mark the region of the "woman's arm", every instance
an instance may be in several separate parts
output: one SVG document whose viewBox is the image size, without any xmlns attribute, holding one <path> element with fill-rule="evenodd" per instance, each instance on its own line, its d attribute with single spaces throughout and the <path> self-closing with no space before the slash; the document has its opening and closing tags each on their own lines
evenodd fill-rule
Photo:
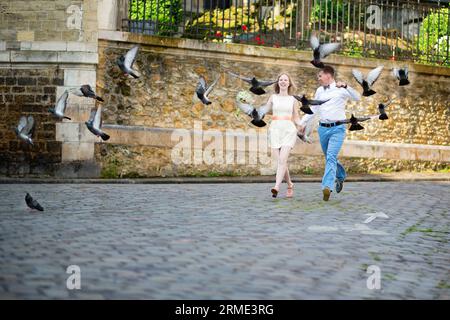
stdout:
<svg viewBox="0 0 450 320">
<path fill-rule="evenodd" d="M 299 114 L 299 111 L 298 111 L 300 107 L 299 103 L 295 98 L 294 102 L 293 111 L 292 118 L 293 116 L 293 121 L 297 126 L 301 126 L 302 125 Z"/>
</svg>

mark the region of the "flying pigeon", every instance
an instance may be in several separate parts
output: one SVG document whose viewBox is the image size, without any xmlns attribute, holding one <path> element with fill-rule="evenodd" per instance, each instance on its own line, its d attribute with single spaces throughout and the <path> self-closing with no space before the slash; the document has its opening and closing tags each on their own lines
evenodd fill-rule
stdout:
<svg viewBox="0 0 450 320">
<path fill-rule="evenodd" d="M 276 83 L 278 80 L 261 81 L 256 79 L 256 77 L 250 78 L 244 77 L 228 71 L 229 74 L 242 80 L 250 84 L 251 84 L 251 88 L 249 90 L 253 93 L 257 95 L 261 95 L 266 93 L 266 91 L 262 88 Z"/>
<path fill-rule="evenodd" d="M 33 145 L 32 137 L 34 132 L 35 126 L 35 122 L 33 116 L 29 115 L 28 118 L 24 116 L 21 117 L 18 124 L 17 128 L 15 128 L 16 135 L 21 139 L 25 141 L 29 144 Z"/>
<path fill-rule="evenodd" d="M 117 61 L 117 63 L 119 67 L 126 75 L 130 75 L 135 78 L 139 78 L 140 76 L 139 72 L 133 69 L 132 68 L 133 65 L 136 59 L 139 48 L 139 46 L 135 46 L 129 50 L 126 54 L 119 57 Z"/>
<path fill-rule="evenodd" d="M 85 123 L 87 127 L 94 135 L 99 136 L 105 141 L 109 139 L 110 137 L 108 134 L 104 133 L 101 129 L 102 125 L 101 114 L 101 108 L 100 106 L 95 109 L 92 110 L 91 113 L 89 120 Z"/>
<path fill-rule="evenodd" d="M 34 199 L 32 197 L 29 193 L 26 193 L 25 200 L 28 207 L 34 210 L 43 211 L 44 211 L 43 207 Z"/>
<path fill-rule="evenodd" d="M 350 119 L 342 120 L 344 121 L 338 121 L 341 123 L 350 123 L 349 131 L 355 131 L 364 129 L 365 128 L 358 123 L 369 120 L 373 117 L 370 116 L 358 118 L 356 117 L 352 114 Z"/>
<path fill-rule="evenodd" d="M 371 87 L 378 78 L 380 75 L 383 68 L 383 66 L 379 66 L 369 72 L 366 78 L 364 78 L 362 74 L 359 70 L 355 69 L 351 70 L 354 77 L 361 86 L 362 86 L 363 90 L 363 96 L 370 96 L 376 93 L 375 91 L 371 89 Z"/>
<path fill-rule="evenodd" d="M 299 95 L 294 95 L 294 98 L 300 102 L 302 103 L 302 107 L 300 107 L 300 110 L 307 114 L 313 114 L 313 112 L 309 106 L 310 105 L 320 105 L 330 100 L 313 100 L 307 99 L 305 95 L 297 96 Z"/>
<path fill-rule="evenodd" d="M 385 108 L 391 104 L 395 99 L 391 99 L 387 104 L 380 104 L 378 105 L 379 115 L 379 119 L 382 120 L 387 120 L 388 118 L 388 117 L 385 111 Z"/>
<path fill-rule="evenodd" d="M 399 86 L 402 86 L 407 85 L 410 83 L 408 79 L 408 68 L 406 67 L 402 69 L 394 68 L 393 69 L 393 74 L 399 81 Z"/>
<path fill-rule="evenodd" d="M 49 112 L 55 117 L 59 119 L 66 119 L 70 120 L 72 119 L 64 115 L 64 113 L 67 106 L 67 101 L 69 93 L 66 89 L 58 100 L 54 108 L 49 108 L 48 111 Z"/>
<path fill-rule="evenodd" d="M 239 109 L 252 118 L 251 123 L 256 126 L 258 127 L 262 127 L 266 126 L 266 122 L 262 120 L 264 118 L 265 114 L 261 108 L 258 110 L 253 106 L 247 103 L 241 101 L 237 99 L 236 101 Z"/>
<path fill-rule="evenodd" d="M 90 85 L 86 84 L 87 85 L 83 85 L 79 88 L 71 89 L 71 93 L 81 97 L 86 97 L 95 99 L 103 103 L 104 99 L 96 95 L 96 93 L 95 93 Z"/>
<path fill-rule="evenodd" d="M 320 68 L 324 68 L 324 64 L 320 60 L 323 59 L 333 52 L 339 49 L 340 47 L 340 43 L 330 43 L 320 44 L 319 40 L 316 36 L 312 35 L 310 39 L 310 43 L 313 50 L 313 59 L 311 62 L 315 67 Z"/>
<path fill-rule="evenodd" d="M 212 91 L 217 82 L 218 82 L 219 78 L 216 79 L 209 87 L 207 86 L 205 78 L 202 76 L 200 76 L 199 81 L 197 85 L 196 92 L 197 97 L 201 100 L 203 104 L 208 105 L 212 103 L 208 98 L 209 93 Z"/>
</svg>

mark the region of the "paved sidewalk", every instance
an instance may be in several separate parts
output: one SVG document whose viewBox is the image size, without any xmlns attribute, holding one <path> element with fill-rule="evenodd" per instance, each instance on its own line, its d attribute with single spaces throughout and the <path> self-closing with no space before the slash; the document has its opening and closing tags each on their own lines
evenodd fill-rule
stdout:
<svg viewBox="0 0 450 320">
<path fill-rule="evenodd" d="M 333 194 L 329 202 L 322 202 L 319 183 L 295 184 L 295 199 L 270 198 L 271 183 L 191 184 L 0 184 L 0 299 L 22 298 L 27 299 L 450 299 L 450 205 L 450 182 L 346 182 L 342 194 Z M 68 290 L 66 286 L 68 265 L 78 265 L 81 270 L 81 290 Z M 28 211 L 24 201 L 25 191 L 30 192 L 46 209 L 42 213 Z M 380 270 L 380 289 L 368 289 L 367 284 L 369 265 Z M 370 222 L 371 214 L 380 215 Z"/>
</svg>

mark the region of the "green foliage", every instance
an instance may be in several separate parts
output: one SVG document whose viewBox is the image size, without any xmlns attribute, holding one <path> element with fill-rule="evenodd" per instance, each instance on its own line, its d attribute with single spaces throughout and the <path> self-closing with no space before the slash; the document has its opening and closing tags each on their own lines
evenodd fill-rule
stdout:
<svg viewBox="0 0 450 320">
<path fill-rule="evenodd" d="M 354 8 L 355 4 L 340 0 L 326 0 L 315 4 L 311 11 L 311 15 L 310 19 L 311 23 L 320 23 L 324 24 L 331 25 L 341 24 L 348 25 L 353 19 Z M 360 19 L 364 24 L 364 14 L 361 14 Z M 358 15 L 358 10 L 355 6 L 355 15 Z"/>
<path fill-rule="evenodd" d="M 449 8 L 442 8 L 439 10 L 434 10 L 424 19 L 420 28 L 418 41 L 420 50 L 422 53 L 419 59 L 428 62 L 442 64 L 450 66 L 450 62 L 448 57 L 450 36 L 449 35 L 450 30 L 449 27 Z"/>
<path fill-rule="evenodd" d="M 100 177 L 106 179 L 115 179 L 120 177 L 119 170 L 118 166 L 114 164 L 109 164 L 105 166 L 104 166 L 101 171 Z"/>
<path fill-rule="evenodd" d="M 357 41 L 350 41 L 345 43 L 345 50 L 343 50 L 339 53 L 346 56 L 355 57 L 363 57 L 364 55 L 364 49 L 363 44 Z"/>
<path fill-rule="evenodd" d="M 140 21 L 154 21 L 158 23 L 157 32 L 158 35 L 169 35 L 178 31 L 178 27 L 182 20 L 183 8 L 182 0 L 131 0 L 130 5 L 130 19 Z"/>
</svg>

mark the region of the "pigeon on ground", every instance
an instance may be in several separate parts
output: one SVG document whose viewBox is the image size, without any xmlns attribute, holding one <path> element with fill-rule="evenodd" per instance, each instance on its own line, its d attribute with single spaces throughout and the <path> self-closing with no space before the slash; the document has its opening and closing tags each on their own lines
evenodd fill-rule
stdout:
<svg viewBox="0 0 450 320">
<path fill-rule="evenodd" d="M 402 69 L 397 68 L 393 68 L 393 74 L 399 81 L 399 86 L 402 86 L 407 85 L 410 83 L 408 79 L 408 68 L 406 67 Z"/>
<path fill-rule="evenodd" d="M 140 77 L 140 73 L 132 68 L 134 63 L 136 59 L 139 48 L 139 46 L 135 46 L 129 50 L 126 54 L 119 57 L 117 61 L 117 63 L 119 67 L 126 75 L 130 75 L 135 78 L 139 78 Z"/>
<path fill-rule="evenodd" d="M 219 79 L 218 77 L 209 87 L 207 86 L 205 78 L 202 76 L 200 76 L 199 80 L 197 85 L 196 92 L 197 97 L 201 100 L 203 104 L 208 105 L 212 103 L 208 98 L 208 96 L 213 89 L 214 87 L 217 83 Z"/>
<path fill-rule="evenodd" d="M 363 75 L 359 70 L 355 69 L 351 70 L 354 77 L 361 86 L 362 86 L 363 90 L 363 96 L 370 96 L 376 93 L 375 91 L 371 89 L 371 87 L 378 78 L 380 75 L 383 68 L 383 66 L 379 66 L 369 72 L 366 78 L 365 79 Z"/>
<path fill-rule="evenodd" d="M 108 134 L 104 133 L 101 129 L 102 125 L 101 114 L 101 108 L 100 106 L 95 109 L 92 110 L 91 113 L 89 120 L 85 123 L 88 129 L 95 135 L 100 137 L 105 141 L 109 139 L 110 137 Z"/>
<path fill-rule="evenodd" d="M 395 99 L 391 99 L 387 104 L 380 104 L 378 105 L 379 115 L 379 119 L 382 120 L 387 120 L 388 118 L 388 117 L 385 111 L 385 108 L 389 106 Z"/>
<path fill-rule="evenodd" d="M 35 122 L 33 116 L 27 116 L 29 117 L 22 116 L 19 121 L 17 128 L 15 128 L 15 132 L 18 137 L 26 142 L 31 145 L 33 145 L 32 137 L 33 137 L 35 126 Z"/>
<path fill-rule="evenodd" d="M 297 96 L 299 95 L 294 95 L 294 98 L 300 102 L 302 103 L 302 107 L 300 107 L 300 110 L 307 114 L 313 114 L 313 112 L 309 106 L 312 105 L 320 105 L 330 100 L 313 100 L 307 99 L 305 95 Z"/>
<path fill-rule="evenodd" d="M 278 80 L 261 81 L 256 79 L 256 77 L 250 78 L 244 77 L 228 71 L 228 73 L 232 76 L 236 77 L 250 84 L 251 84 L 251 88 L 249 90 L 253 93 L 257 95 L 261 95 L 266 93 L 266 92 L 263 88 L 271 85 L 276 83 Z"/>
<path fill-rule="evenodd" d="M 99 96 L 97 96 L 90 85 L 86 84 L 87 85 L 83 85 L 79 88 L 77 88 L 71 89 L 71 93 L 81 97 L 86 97 L 95 99 L 101 102 L 102 102 L 105 100 Z"/>
<path fill-rule="evenodd" d="M 26 193 L 25 200 L 28 207 L 34 210 L 43 211 L 44 211 L 43 207 L 34 199 L 32 197 L 29 193 Z"/>
<path fill-rule="evenodd" d="M 54 108 L 49 108 L 48 111 L 49 112 L 55 117 L 59 119 L 66 119 L 70 120 L 72 119 L 64 115 L 64 113 L 67 106 L 67 101 L 69 93 L 66 89 L 64 92 L 57 101 L 57 102 Z"/>
<path fill-rule="evenodd" d="M 340 43 L 330 43 L 320 44 L 319 40 L 316 36 L 312 35 L 310 39 L 310 43 L 313 50 L 313 59 L 311 62 L 315 67 L 320 68 L 324 68 L 324 65 L 322 61 L 321 63 L 321 59 L 323 59 L 333 52 L 339 49 L 340 47 Z"/>
</svg>

